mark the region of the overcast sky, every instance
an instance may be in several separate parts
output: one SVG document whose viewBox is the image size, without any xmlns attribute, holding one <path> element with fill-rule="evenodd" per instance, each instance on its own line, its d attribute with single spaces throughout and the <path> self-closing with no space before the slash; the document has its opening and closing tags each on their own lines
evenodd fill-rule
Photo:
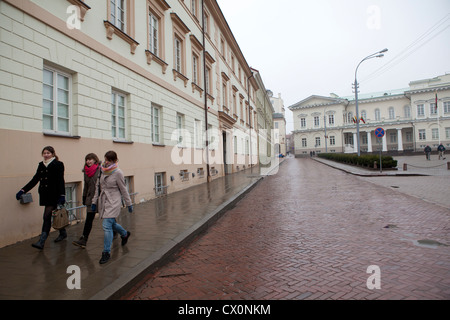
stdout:
<svg viewBox="0 0 450 320">
<path fill-rule="evenodd" d="M 312 95 L 320 95 L 329 96 L 330 92 L 342 96 L 354 96 L 352 88 L 358 63 L 367 56 L 386 48 L 390 49 L 383 58 L 375 58 L 363 62 L 359 68 L 357 76 L 361 94 L 407 88 L 410 81 L 435 77 L 450 72 L 450 0 L 276 0 L 218 0 L 219 5 L 249 65 L 260 71 L 266 88 L 271 90 L 276 97 L 280 92 L 286 109 L 287 133 L 293 130 L 292 115 L 288 107 Z"/>
</svg>

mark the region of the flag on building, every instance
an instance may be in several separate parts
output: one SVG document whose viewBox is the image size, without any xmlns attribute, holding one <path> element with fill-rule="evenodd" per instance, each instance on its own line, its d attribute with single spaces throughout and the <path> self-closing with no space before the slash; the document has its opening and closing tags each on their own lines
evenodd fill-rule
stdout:
<svg viewBox="0 0 450 320">
<path fill-rule="evenodd" d="M 437 90 L 435 92 L 435 108 L 437 112 L 438 107 L 438 103 Z"/>
</svg>

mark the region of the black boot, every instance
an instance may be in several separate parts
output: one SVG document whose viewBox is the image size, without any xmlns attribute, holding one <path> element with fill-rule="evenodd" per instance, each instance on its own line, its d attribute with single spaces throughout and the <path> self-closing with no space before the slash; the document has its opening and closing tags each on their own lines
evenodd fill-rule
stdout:
<svg viewBox="0 0 450 320">
<path fill-rule="evenodd" d="M 82 235 L 78 241 L 74 241 L 72 242 L 73 244 L 82 248 L 85 248 L 87 244 L 88 237 L 87 237 L 83 235 L 83 237 Z"/>
<path fill-rule="evenodd" d="M 110 257 L 110 253 L 108 252 L 102 252 L 102 256 L 99 262 L 100 264 L 104 264 L 109 261 Z"/>
<path fill-rule="evenodd" d="M 44 232 L 42 232 L 40 236 L 40 238 L 37 242 L 32 244 L 32 247 L 42 250 L 44 247 L 45 242 L 48 236 L 48 234 Z"/>
<path fill-rule="evenodd" d="M 54 240 L 55 244 L 57 242 L 59 242 L 67 238 L 67 233 L 65 229 L 66 228 L 59 230 L 59 236 Z"/>
</svg>

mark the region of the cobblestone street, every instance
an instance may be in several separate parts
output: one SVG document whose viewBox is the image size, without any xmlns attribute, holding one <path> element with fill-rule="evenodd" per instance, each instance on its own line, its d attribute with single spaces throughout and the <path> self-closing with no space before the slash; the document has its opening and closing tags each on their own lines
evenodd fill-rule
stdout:
<svg viewBox="0 0 450 320">
<path fill-rule="evenodd" d="M 175 257 L 173 261 L 147 277 L 123 299 L 160 299 L 164 300 L 229 299 L 312 299 L 382 299 L 450 299 L 450 255 L 449 208 L 406 194 L 391 187 L 399 178 L 403 186 L 411 178 L 420 189 L 420 177 L 394 177 L 362 178 L 345 173 L 309 159 L 287 158 L 281 166 L 278 174 L 264 179 L 243 199 L 204 234 Z M 374 265 L 380 268 L 380 289 L 369 289 L 367 283 L 372 274 L 367 272 L 368 267 Z M 386 186 L 367 179 L 391 179 Z M 443 179 L 436 179 L 433 185 L 438 188 Z"/>
</svg>

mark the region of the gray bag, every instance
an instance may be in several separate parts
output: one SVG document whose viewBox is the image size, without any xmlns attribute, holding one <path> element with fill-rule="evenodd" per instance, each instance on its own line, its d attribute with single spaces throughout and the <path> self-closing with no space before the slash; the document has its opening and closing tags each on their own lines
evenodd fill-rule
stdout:
<svg viewBox="0 0 450 320">
<path fill-rule="evenodd" d="M 27 204 L 33 202 L 32 195 L 31 193 L 25 193 L 21 195 L 20 202 L 22 204 Z"/>
</svg>

